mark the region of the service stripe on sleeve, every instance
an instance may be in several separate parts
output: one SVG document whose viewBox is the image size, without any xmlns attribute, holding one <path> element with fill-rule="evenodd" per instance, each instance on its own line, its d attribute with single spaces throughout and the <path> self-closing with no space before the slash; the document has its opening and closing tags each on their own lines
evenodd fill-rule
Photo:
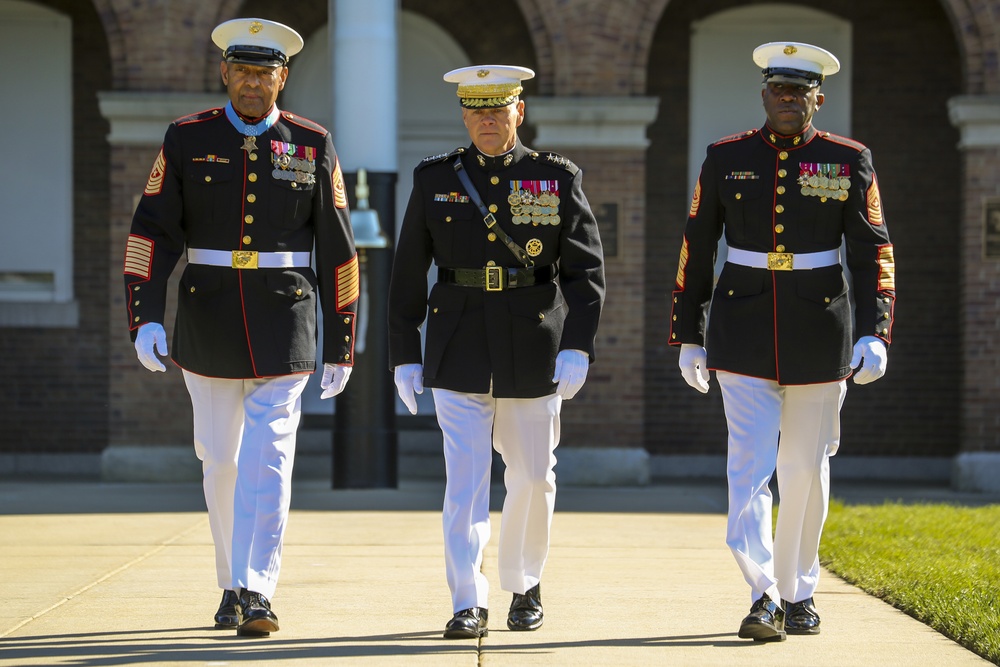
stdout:
<svg viewBox="0 0 1000 667">
<path fill-rule="evenodd" d="M 359 296 L 359 267 L 357 255 L 355 255 L 349 262 L 337 268 L 336 276 L 337 280 L 337 307 L 338 311 L 344 308 L 357 300 Z"/>
<path fill-rule="evenodd" d="M 151 267 L 154 243 L 151 240 L 134 235 L 130 235 L 127 242 L 124 266 L 124 273 L 141 277 L 145 279 L 149 279 L 151 271 Z"/>
<path fill-rule="evenodd" d="M 879 246 L 878 262 L 879 266 L 879 291 L 887 290 L 894 291 L 895 287 L 894 277 L 895 267 L 893 249 L 892 245 Z"/>
<path fill-rule="evenodd" d="M 144 194 L 148 196 L 158 195 L 162 190 L 166 165 L 162 146 L 161 149 L 154 163 L 145 188 Z"/>
</svg>

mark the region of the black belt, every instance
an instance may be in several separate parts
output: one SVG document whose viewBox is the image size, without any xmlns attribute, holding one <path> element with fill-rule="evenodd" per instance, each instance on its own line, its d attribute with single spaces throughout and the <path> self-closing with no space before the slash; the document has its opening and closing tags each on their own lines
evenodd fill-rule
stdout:
<svg viewBox="0 0 1000 667">
<path fill-rule="evenodd" d="M 557 271 L 554 264 L 542 267 L 534 268 L 520 268 L 492 266 L 483 269 L 443 268 L 438 268 L 438 282 L 468 287 L 476 287 L 489 291 L 498 291 L 534 285 L 551 281 L 556 277 Z"/>
</svg>

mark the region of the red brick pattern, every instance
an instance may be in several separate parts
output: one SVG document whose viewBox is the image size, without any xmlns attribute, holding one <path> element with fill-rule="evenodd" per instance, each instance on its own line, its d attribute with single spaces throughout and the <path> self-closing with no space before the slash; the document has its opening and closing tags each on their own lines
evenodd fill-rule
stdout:
<svg viewBox="0 0 1000 667">
<path fill-rule="evenodd" d="M 1000 322 L 1000 258 L 983 259 L 983 202 L 987 200 L 1000 201 L 1000 152 L 994 149 L 974 149 L 966 151 L 964 165 L 966 188 L 963 204 L 964 212 L 960 228 L 960 238 L 963 261 L 959 277 L 964 295 L 959 316 L 964 325 L 961 332 L 962 355 L 954 354 L 956 364 L 961 360 L 965 370 L 961 387 L 962 447 L 963 451 L 1000 451 L 1000 340 L 996 334 Z"/>
</svg>

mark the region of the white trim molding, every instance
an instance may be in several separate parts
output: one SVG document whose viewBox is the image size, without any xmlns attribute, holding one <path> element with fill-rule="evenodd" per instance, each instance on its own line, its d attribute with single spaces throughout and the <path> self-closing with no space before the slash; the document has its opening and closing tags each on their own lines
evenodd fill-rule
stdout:
<svg viewBox="0 0 1000 667">
<path fill-rule="evenodd" d="M 1000 146 L 1000 95 L 967 95 L 950 98 L 948 102 L 949 118 L 952 124 L 960 130 L 961 135 L 958 147 L 961 149 Z"/>
<path fill-rule="evenodd" d="M 657 118 L 659 99 L 654 97 L 531 97 L 526 100 L 526 120 L 536 128 L 537 132 L 534 144 L 540 148 L 551 149 L 569 147 L 580 149 L 628 149 L 643 150 L 651 144 L 646 136 L 646 128 Z"/>
<path fill-rule="evenodd" d="M 110 131 L 107 138 L 111 145 L 158 145 L 162 142 L 167 126 L 178 118 L 211 108 L 225 105 L 228 100 L 224 93 L 186 93 L 105 91 L 98 94 L 100 113 L 110 122 Z"/>
</svg>

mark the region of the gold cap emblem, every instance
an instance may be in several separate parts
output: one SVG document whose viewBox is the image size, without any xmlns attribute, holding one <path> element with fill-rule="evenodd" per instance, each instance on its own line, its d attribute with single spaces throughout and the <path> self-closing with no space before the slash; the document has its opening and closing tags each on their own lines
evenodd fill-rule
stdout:
<svg viewBox="0 0 1000 667">
<path fill-rule="evenodd" d="M 798 51 L 797 47 L 792 45 L 784 46 L 783 53 L 786 55 L 794 55 Z"/>
<path fill-rule="evenodd" d="M 257 21 L 252 21 L 249 27 L 250 34 L 257 34 L 263 30 L 263 24 Z"/>
<path fill-rule="evenodd" d="M 480 78 L 484 78 L 488 76 L 491 72 L 487 69 L 479 69 L 477 72 L 477 76 Z"/>
</svg>

